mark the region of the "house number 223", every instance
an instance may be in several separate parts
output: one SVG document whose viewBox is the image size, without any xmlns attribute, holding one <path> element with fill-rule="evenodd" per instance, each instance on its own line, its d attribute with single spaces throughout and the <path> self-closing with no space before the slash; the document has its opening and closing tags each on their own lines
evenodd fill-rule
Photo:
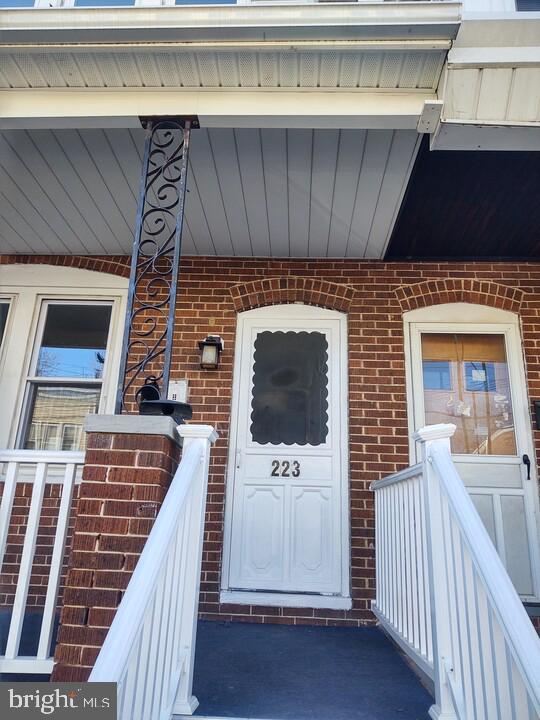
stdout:
<svg viewBox="0 0 540 720">
<path fill-rule="evenodd" d="M 287 461 L 281 461 L 274 459 L 276 460 L 272 460 L 272 468 L 271 477 L 300 477 L 300 463 L 296 460 L 291 462 Z"/>
</svg>

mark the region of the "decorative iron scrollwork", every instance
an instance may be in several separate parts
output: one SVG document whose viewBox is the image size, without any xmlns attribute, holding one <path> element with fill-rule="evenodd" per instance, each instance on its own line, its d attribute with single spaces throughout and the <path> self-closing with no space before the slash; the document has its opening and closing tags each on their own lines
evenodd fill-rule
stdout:
<svg viewBox="0 0 540 720">
<path fill-rule="evenodd" d="M 140 388 L 150 380 L 159 388 L 162 399 L 167 397 L 172 348 L 175 306 L 180 257 L 190 131 L 192 124 L 190 120 L 167 118 L 147 120 L 147 133 L 132 259 L 121 367 L 117 399 L 117 413 L 135 408 L 135 397 Z"/>
</svg>

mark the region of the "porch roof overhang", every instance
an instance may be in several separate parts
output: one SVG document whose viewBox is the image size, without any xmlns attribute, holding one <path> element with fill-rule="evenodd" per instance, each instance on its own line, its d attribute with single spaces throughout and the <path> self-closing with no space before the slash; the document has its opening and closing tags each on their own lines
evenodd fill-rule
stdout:
<svg viewBox="0 0 540 720">
<path fill-rule="evenodd" d="M 458 30 L 461 4 L 455 2 L 371 2 L 291 5 L 207 6 L 42 9 L 0 11 L 0 126 L 7 128 L 70 127 L 136 127 L 139 115 L 198 114 L 202 127 L 416 128 L 425 101 L 434 100 L 447 51 Z"/>
</svg>

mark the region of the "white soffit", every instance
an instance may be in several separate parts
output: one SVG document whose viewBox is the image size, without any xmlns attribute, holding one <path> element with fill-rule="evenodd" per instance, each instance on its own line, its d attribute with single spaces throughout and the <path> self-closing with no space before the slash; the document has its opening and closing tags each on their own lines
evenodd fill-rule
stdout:
<svg viewBox="0 0 540 720">
<path fill-rule="evenodd" d="M 179 88 L 193 89 L 206 88 L 281 88 L 415 90 L 436 90 L 447 50 L 417 47 L 410 49 L 383 49 L 376 47 L 332 49 L 278 49 L 263 51 L 254 49 L 208 50 L 196 51 L 160 48 L 118 49 L 83 51 L 67 51 L 60 48 L 47 52 L 20 48 L 0 53 L 0 88 Z"/>
<path fill-rule="evenodd" d="M 183 246 L 183 254 L 292 257 L 381 258 L 384 254 L 417 151 L 420 136 L 415 131 L 369 130 L 204 129 L 192 132 Z M 112 129 L 108 130 L 6 131 L 0 135 L 0 251 L 6 253 L 69 254 L 125 254 L 131 251 L 144 139 L 143 130 Z"/>
</svg>

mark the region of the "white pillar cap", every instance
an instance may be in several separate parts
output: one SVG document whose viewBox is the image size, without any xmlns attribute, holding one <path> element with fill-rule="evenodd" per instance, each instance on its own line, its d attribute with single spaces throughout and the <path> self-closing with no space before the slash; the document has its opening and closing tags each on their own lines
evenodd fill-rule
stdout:
<svg viewBox="0 0 540 720">
<path fill-rule="evenodd" d="M 425 426 L 414 433 L 413 438 L 415 440 L 419 440 L 423 442 L 429 442 L 437 440 L 449 438 L 453 436 L 456 429 L 456 425 L 449 423 L 445 424 L 437 424 Z"/>
<path fill-rule="evenodd" d="M 177 433 L 184 439 L 200 438 L 208 440 L 210 443 L 214 443 L 218 439 L 219 435 L 213 427 L 209 425 L 183 424 L 177 426 Z"/>
</svg>

